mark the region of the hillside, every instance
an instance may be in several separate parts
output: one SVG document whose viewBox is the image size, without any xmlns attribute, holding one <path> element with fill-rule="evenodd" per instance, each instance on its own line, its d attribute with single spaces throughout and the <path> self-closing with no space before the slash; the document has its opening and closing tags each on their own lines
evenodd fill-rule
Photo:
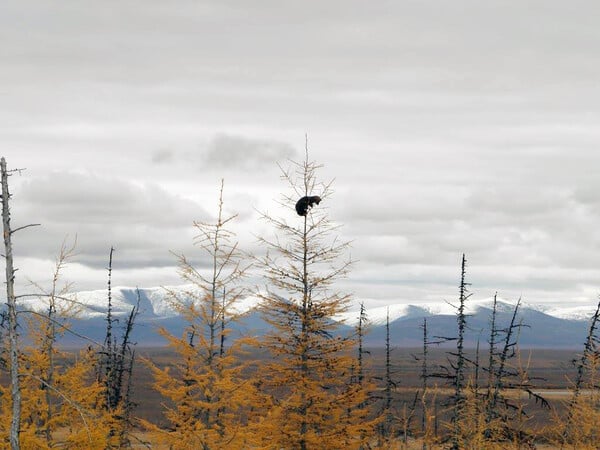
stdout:
<svg viewBox="0 0 600 450">
<path fill-rule="evenodd" d="M 421 305 L 400 302 L 387 306 L 367 310 L 369 322 L 366 345 L 376 347 L 384 345 L 386 316 L 389 312 L 391 344 L 400 347 L 412 347 L 421 345 L 423 319 L 427 318 L 430 336 L 452 337 L 455 333 L 456 319 L 453 305 L 443 302 Z M 577 348 L 582 345 L 588 327 L 587 320 L 593 312 L 595 305 L 553 308 L 525 303 L 520 308 L 519 319 L 524 325 L 521 329 L 519 342 L 522 347 Z M 173 294 L 184 301 L 189 301 L 193 287 L 188 285 L 179 286 L 139 288 L 140 311 L 133 339 L 141 346 L 163 345 L 164 341 L 157 333 L 157 327 L 163 327 L 175 334 L 183 333 L 183 323 L 171 305 Z M 77 292 L 69 297 L 70 301 L 61 301 L 63 309 L 71 306 L 78 310 L 76 318 L 70 319 L 73 331 L 99 343 L 104 337 L 107 294 L 106 290 Z M 487 341 L 489 322 L 493 299 L 467 300 L 468 327 L 466 342 L 473 347 L 478 340 L 482 343 Z M 237 304 L 241 319 L 231 325 L 235 335 L 262 335 L 270 327 L 261 319 L 258 298 L 249 296 Z M 136 303 L 138 289 L 129 287 L 114 287 L 112 291 L 113 313 L 117 320 L 117 328 Z M 501 327 L 509 323 L 515 305 L 504 300 L 498 300 L 498 322 Z M 350 332 L 358 319 L 358 311 L 350 311 L 336 318 L 340 323 L 340 333 Z M 44 301 L 37 299 L 28 299 L 20 304 L 22 310 L 44 311 Z M 88 345 L 80 338 L 67 334 L 61 342 L 66 345 Z"/>
</svg>

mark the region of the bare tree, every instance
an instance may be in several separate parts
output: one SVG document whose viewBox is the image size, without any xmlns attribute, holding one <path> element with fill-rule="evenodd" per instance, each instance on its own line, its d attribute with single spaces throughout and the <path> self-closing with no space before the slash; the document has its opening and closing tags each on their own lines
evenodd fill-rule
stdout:
<svg viewBox="0 0 600 450">
<path fill-rule="evenodd" d="M 131 335 L 139 310 L 140 297 L 139 290 L 136 291 L 137 301 L 128 316 L 121 336 L 115 333 L 113 325 L 117 320 L 112 313 L 112 268 L 114 248 L 111 247 L 109 257 L 107 289 L 107 298 L 106 333 L 104 343 L 100 351 L 100 363 L 98 369 L 98 380 L 104 387 L 104 408 L 113 415 L 116 420 L 111 424 L 108 439 L 117 438 L 119 447 L 129 447 L 128 432 L 130 425 L 130 414 L 133 407 L 131 400 L 132 378 L 135 354 L 133 350 L 134 345 L 131 340 Z"/>
<path fill-rule="evenodd" d="M 19 436 L 20 430 L 21 400 L 21 395 L 19 379 L 19 355 L 17 312 L 14 284 L 16 268 L 14 268 L 12 244 L 12 236 L 15 232 L 30 226 L 34 226 L 39 224 L 32 224 L 12 229 L 10 223 L 10 212 L 9 201 L 11 196 L 9 192 L 8 177 L 12 171 L 8 171 L 5 158 L 3 156 L 0 160 L 0 166 L 2 190 L 2 209 L 3 231 L 5 251 L 7 300 L 8 326 L 10 372 L 12 405 L 12 417 L 10 431 L 10 444 L 12 450 L 18 450 L 20 446 Z"/>
<path fill-rule="evenodd" d="M 577 410 L 577 404 L 581 395 L 581 391 L 584 386 L 584 380 L 586 373 L 590 368 L 595 366 L 598 355 L 598 342 L 597 329 L 600 323 L 600 301 L 591 319 L 587 334 L 583 352 L 579 358 L 574 361 L 577 370 L 573 388 L 573 392 L 568 407 L 568 414 L 564 426 L 562 436 L 564 445 L 570 440 L 576 441 L 573 437 L 575 425 L 575 414 Z M 598 386 L 593 386 L 596 390 Z"/>
<path fill-rule="evenodd" d="M 359 319 L 356 330 L 357 334 L 358 348 L 357 358 L 358 356 L 357 379 L 358 383 L 362 385 L 364 378 L 364 357 L 365 353 L 369 353 L 364 347 L 363 340 L 364 342 L 365 327 L 368 323 L 368 319 L 363 301 L 360 305 Z"/>
<path fill-rule="evenodd" d="M 466 301 L 471 295 L 468 291 L 468 286 L 471 284 L 466 282 L 466 258 L 463 253 L 461 267 L 461 279 L 459 287 L 459 304 L 457 310 L 457 320 L 458 332 L 456 353 L 450 353 L 456 358 L 452 366 L 454 370 L 453 377 L 454 387 L 452 421 L 453 426 L 452 441 L 452 449 L 457 450 L 462 446 L 459 439 L 460 433 L 460 422 L 464 413 L 465 399 L 465 373 L 467 360 L 464 349 L 464 339 L 467 326 L 466 315 L 465 311 Z"/>
</svg>

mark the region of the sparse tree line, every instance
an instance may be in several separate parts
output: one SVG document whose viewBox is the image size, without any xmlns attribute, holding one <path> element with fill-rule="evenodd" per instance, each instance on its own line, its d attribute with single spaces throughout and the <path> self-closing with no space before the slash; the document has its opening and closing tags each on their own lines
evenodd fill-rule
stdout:
<svg viewBox="0 0 600 450">
<path fill-rule="evenodd" d="M 465 333 L 469 326 L 466 304 L 470 298 L 466 257 L 462 258 L 456 314 L 456 335 L 438 337 L 423 318 L 421 352 L 413 356 L 419 364 L 421 385 L 402 399 L 397 392 L 403 381 L 395 368 L 388 316 L 383 368 L 376 371 L 362 341 L 368 330 L 368 313 L 362 304 L 354 333 L 341 335 L 333 318 L 348 309 L 352 297 L 336 289 L 336 282 L 350 271 L 352 261 L 347 258 L 348 243 L 337 240 L 338 225 L 329 219 L 325 208 L 313 206 L 292 217 L 260 214 L 272 233 L 258 238 L 265 251 L 261 256 L 247 255 L 240 249 L 230 226 L 237 216 L 225 214 L 222 183 L 215 222 L 195 222 L 196 243 L 205 264 L 197 269 L 185 255 L 177 255 L 180 276 L 192 287 L 187 293 L 169 292 L 171 305 L 178 311 L 186 328 L 180 336 L 159 328 L 176 358 L 172 364 L 162 365 L 137 356 L 131 337 L 139 310 L 139 301 L 126 318 L 114 318 L 111 289 L 113 248 L 108 257 L 106 332 L 104 343 L 80 336 L 84 349 L 75 354 L 62 351 L 56 341 L 69 330 L 69 319 L 86 307 L 68 295 L 70 286 L 61 281 L 61 270 L 74 257 L 75 243 L 64 242 L 58 255 L 49 290 L 37 285 L 38 293 L 15 294 L 11 237 L 27 226 L 11 229 L 8 184 L 10 174 L 3 157 L 1 163 L 7 299 L 2 318 L 2 343 L 0 389 L 0 449 L 106 449 L 121 448 L 214 449 L 526 449 L 531 448 L 598 449 L 600 405 L 598 334 L 600 303 L 591 319 L 582 354 L 574 361 L 576 372 L 569 401 L 553 406 L 535 391 L 535 379 L 531 377 L 518 345 L 519 330 L 526 325 L 519 317 L 520 300 L 516 303 L 509 323 L 499 323 L 495 296 L 490 321 L 490 331 L 473 352 L 465 350 Z M 331 184 L 317 180 L 319 165 L 309 159 L 307 150 L 305 160 L 281 169 L 287 188 L 279 203 L 293 212 L 299 198 L 318 198 L 325 206 L 332 193 Z M 239 318 L 237 303 L 249 293 L 261 297 L 261 313 L 273 330 L 260 337 L 231 337 L 230 324 Z M 156 408 L 162 410 L 162 420 L 153 422 L 136 417 L 134 398 L 136 371 L 152 371 L 153 387 L 163 400 Z M 542 429 L 532 426 L 532 407 L 549 409 L 553 419 Z M 451 343 L 444 365 L 431 363 L 431 347 Z M 46 308 L 43 313 L 18 307 L 20 298 L 34 297 Z M 265 285 L 251 288 L 246 284 L 250 271 L 262 273 Z"/>
</svg>

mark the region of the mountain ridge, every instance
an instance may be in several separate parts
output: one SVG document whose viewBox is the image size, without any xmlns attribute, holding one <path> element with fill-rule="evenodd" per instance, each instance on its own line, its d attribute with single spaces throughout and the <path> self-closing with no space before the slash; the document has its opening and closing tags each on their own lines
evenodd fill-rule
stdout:
<svg viewBox="0 0 600 450">
<path fill-rule="evenodd" d="M 385 323 L 389 312 L 391 342 L 396 346 L 409 346 L 422 345 L 422 321 L 426 317 L 431 335 L 451 337 L 456 333 L 456 308 L 451 303 L 439 301 L 426 304 L 417 304 L 401 302 L 366 310 L 368 332 L 365 338 L 365 344 L 373 346 L 382 346 L 385 338 Z M 157 335 L 156 328 L 161 327 L 176 335 L 184 332 L 184 323 L 173 306 L 171 298 L 175 296 L 184 301 L 190 301 L 193 295 L 198 295 L 201 291 L 193 285 L 178 285 L 173 286 L 142 288 L 116 286 L 111 289 L 112 313 L 117 320 L 128 315 L 140 296 L 140 310 L 133 338 L 141 345 L 164 345 L 165 341 Z M 588 327 L 587 322 L 595 310 L 595 305 L 574 305 L 570 307 L 521 303 L 519 316 L 526 326 L 521 329 L 520 344 L 524 346 L 562 347 L 576 347 L 583 344 Z M 88 336 L 95 341 L 102 341 L 105 326 L 108 293 L 107 289 L 76 292 L 58 300 L 59 310 L 75 306 L 79 311 L 77 316 L 68 320 L 74 332 Z M 240 320 L 231 326 L 236 335 L 262 335 L 271 329 L 263 319 L 259 310 L 260 300 L 257 296 L 247 296 L 237 303 L 236 312 L 241 314 Z M 485 340 L 493 303 L 493 298 L 469 299 L 465 303 L 469 330 L 465 339 L 470 346 Z M 358 321 L 359 311 L 350 310 L 333 318 L 340 323 L 340 332 L 351 333 L 354 326 Z M 498 297 L 497 308 L 497 319 L 501 325 L 510 320 L 516 303 Z M 22 298 L 19 309 L 43 312 L 47 303 L 42 299 Z M 71 345 L 77 342 L 65 336 L 64 341 Z"/>
</svg>

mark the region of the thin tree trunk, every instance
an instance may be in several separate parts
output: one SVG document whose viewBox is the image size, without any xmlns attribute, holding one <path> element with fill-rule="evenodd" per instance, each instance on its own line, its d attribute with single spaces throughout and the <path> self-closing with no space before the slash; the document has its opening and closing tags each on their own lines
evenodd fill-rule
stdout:
<svg viewBox="0 0 600 450">
<path fill-rule="evenodd" d="M 456 353 L 455 384 L 454 405 L 452 419 L 453 428 L 452 443 L 452 450 L 458 450 L 460 447 L 460 422 L 464 413 L 464 387 L 465 377 L 464 373 L 465 369 L 464 338 L 466 327 L 465 301 L 469 296 L 467 286 L 470 284 L 465 281 L 466 273 L 466 258 L 464 253 L 462 256 L 461 271 L 460 294 L 457 318 L 458 328 L 457 349 Z"/>
<path fill-rule="evenodd" d="M 428 340 L 427 319 L 423 317 L 423 323 L 422 327 L 423 331 L 423 356 L 421 369 L 422 391 L 421 402 L 422 406 L 421 429 L 423 437 L 422 450 L 427 450 L 428 432 L 428 427 L 426 414 L 427 410 L 426 396 L 428 392 L 428 348 L 429 344 Z"/>
<path fill-rule="evenodd" d="M 301 357 L 301 365 L 302 379 L 304 383 L 308 375 L 308 356 L 306 352 L 307 348 L 305 344 L 307 337 L 308 330 L 309 302 L 308 275 L 307 258 L 308 253 L 307 228 L 307 219 L 308 215 L 304 215 L 303 245 L 303 274 L 302 272 L 303 282 L 302 323 L 301 338 L 303 343 Z M 300 446 L 301 450 L 307 450 L 306 435 L 308 431 L 307 417 L 308 409 L 305 393 L 307 389 L 303 389 L 301 395 L 301 411 L 302 417 L 300 427 Z"/>
<path fill-rule="evenodd" d="M 220 358 L 223 358 L 225 351 L 225 338 L 226 318 L 225 313 L 226 315 L 226 289 L 224 285 L 223 289 L 221 305 L 221 315 L 220 313 L 221 318 L 220 349 L 219 354 Z"/>
<path fill-rule="evenodd" d="M 389 318 L 389 307 L 388 309 L 386 319 L 386 337 L 385 341 L 386 345 L 385 380 L 386 380 L 385 389 L 385 408 L 384 431 L 384 438 L 388 439 L 391 435 L 392 421 L 391 405 L 392 403 L 392 390 L 393 384 L 391 370 L 391 352 L 390 341 Z"/>
<path fill-rule="evenodd" d="M 493 306 L 491 315 L 490 328 L 489 353 L 488 365 L 487 369 L 488 373 L 487 382 L 487 388 L 485 404 L 485 420 L 486 428 L 484 432 L 484 437 L 487 439 L 491 438 L 492 432 L 490 428 L 490 424 L 497 414 L 496 410 L 492 405 L 492 398 L 495 382 L 496 372 L 495 363 L 496 365 L 498 332 L 496 320 L 497 320 L 497 293 L 495 293 L 493 301 Z"/>
<path fill-rule="evenodd" d="M 6 273 L 7 299 L 9 328 L 8 332 L 9 340 L 11 390 L 12 400 L 12 417 L 10 431 L 10 444 L 12 450 L 18 450 L 20 446 L 19 438 L 20 430 L 21 402 L 21 394 L 19 376 L 19 354 L 17 338 L 17 321 L 16 300 L 14 290 L 14 273 L 11 236 L 9 201 L 10 196 L 8 188 L 8 176 L 5 159 L 3 156 L 0 161 L 2 192 L 2 212 L 4 243 L 5 247 Z"/>
<path fill-rule="evenodd" d="M 53 282 L 53 288 L 50 300 L 50 305 L 48 311 L 48 322 L 45 339 L 45 350 L 48 360 L 48 366 L 44 381 L 48 386 L 52 386 L 54 379 L 54 348 L 56 337 L 56 325 L 54 321 L 54 317 L 56 310 L 55 301 L 57 276 L 55 275 Z M 48 387 L 45 387 L 46 407 L 45 429 L 44 432 L 47 442 L 50 443 L 52 438 L 52 432 L 51 421 L 53 413 L 52 393 Z"/>
<path fill-rule="evenodd" d="M 114 381 L 116 370 L 116 348 L 115 350 L 116 343 L 113 339 L 112 334 L 112 327 L 113 323 L 112 312 L 112 289 L 111 285 L 112 281 L 112 265 L 114 248 L 111 246 L 109 256 L 107 291 L 107 314 L 106 318 L 107 324 L 104 346 L 105 356 L 104 354 L 105 362 L 104 372 L 106 390 L 105 394 L 106 400 L 106 407 L 112 410 L 115 405 L 114 399 L 115 391 Z"/>
<path fill-rule="evenodd" d="M 302 344 L 301 355 L 301 367 L 302 381 L 304 384 L 309 376 L 307 346 L 309 328 L 309 322 L 311 319 L 312 308 L 309 285 L 308 260 L 308 214 L 305 214 L 303 218 L 302 247 L 303 254 L 302 265 L 302 277 L 303 289 L 301 327 L 301 340 Z M 300 450 L 307 450 L 307 443 L 306 436 L 308 432 L 308 401 L 306 397 L 306 386 L 302 389 L 301 396 L 301 405 L 300 410 L 302 418 L 300 425 Z M 308 156 L 304 164 L 304 195 L 308 197 L 310 187 L 307 179 L 308 169 Z M 306 151 L 308 154 L 307 141 L 306 143 Z"/>
<path fill-rule="evenodd" d="M 364 305 L 364 302 L 360 302 L 360 310 L 358 327 L 357 331 L 358 345 L 358 382 L 362 387 L 364 377 L 363 368 L 363 357 L 364 351 L 363 346 L 364 324 L 366 320 L 366 313 Z"/>
<path fill-rule="evenodd" d="M 583 386 L 584 376 L 584 372 L 588 367 L 590 358 L 594 356 L 596 341 L 596 330 L 600 321 L 600 302 L 599 302 L 591 319 L 589 328 L 584 347 L 584 351 L 577 363 L 577 373 L 573 389 L 573 393 L 568 406 L 568 414 L 563 431 L 563 440 L 567 440 L 572 432 L 574 416 L 573 418 L 574 408 L 575 408 Z"/>
</svg>

